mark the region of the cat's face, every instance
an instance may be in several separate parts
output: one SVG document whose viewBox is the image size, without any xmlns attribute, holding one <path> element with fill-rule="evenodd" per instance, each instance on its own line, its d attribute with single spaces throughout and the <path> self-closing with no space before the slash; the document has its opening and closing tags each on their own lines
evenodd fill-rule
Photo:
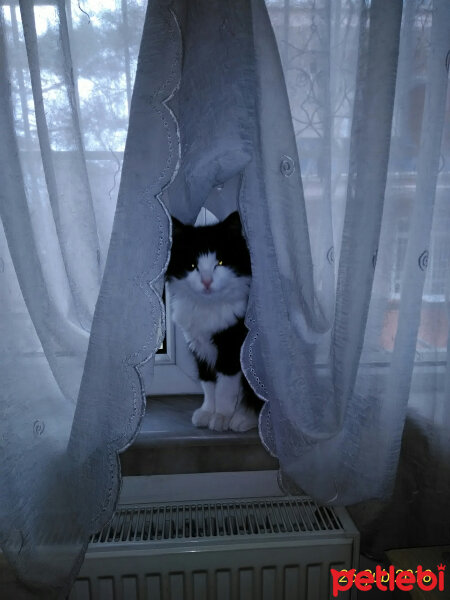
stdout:
<svg viewBox="0 0 450 600">
<path fill-rule="evenodd" d="M 182 224 L 173 218 L 173 240 L 170 263 L 167 272 L 168 281 L 175 279 L 187 286 L 191 292 L 205 298 L 213 298 L 239 283 L 248 282 L 251 272 L 249 255 L 245 240 L 242 235 L 239 214 L 235 212 L 222 222 L 213 225 L 198 227 Z"/>
</svg>

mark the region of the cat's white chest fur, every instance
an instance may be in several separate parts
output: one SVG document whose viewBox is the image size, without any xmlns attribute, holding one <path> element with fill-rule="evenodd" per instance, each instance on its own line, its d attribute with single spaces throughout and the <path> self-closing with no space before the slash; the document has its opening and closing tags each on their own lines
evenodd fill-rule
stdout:
<svg viewBox="0 0 450 600">
<path fill-rule="evenodd" d="M 193 290 L 186 280 L 175 280 L 170 283 L 172 314 L 174 322 L 181 328 L 190 347 L 199 357 L 207 361 L 210 365 L 214 365 L 217 358 L 217 349 L 212 342 L 212 336 L 216 333 L 234 325 L 238 319 L 244 316 L 247 306 L 250 277 L 240 277 L 232 279 L 226 288 L 221 290 L 220 294 L 202 295 Z"/>
</svg>

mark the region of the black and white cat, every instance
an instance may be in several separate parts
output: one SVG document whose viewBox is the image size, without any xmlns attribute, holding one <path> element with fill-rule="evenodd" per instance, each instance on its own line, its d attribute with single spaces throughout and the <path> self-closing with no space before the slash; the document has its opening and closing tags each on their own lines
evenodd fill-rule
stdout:
<svg viewBox="0 0 450 600">
<path fill-rule="evenodd" d="M 240 350 L 247 333 L 244 321 L 251 278 L 251 268 L 249 252 L 243 236 L 238 212 L 234 212 L 223 221 L 216 224 L 196 227 L 183 224 L 172 217 L 173 239 L 170 261 L 167 271 L 171 299 L 173 320 L 182 330 L 197 363 L 199 377 L 204 393 L 203 405 L 193 413 L 192 422 L 196 427 L 208 427 L 212 430 L 221 431 L 229 429 L 242 432 L 257 426 L 258 414 L 263 403 L 252 391 L 241 371 L 240 362 Z"/>
</svg>

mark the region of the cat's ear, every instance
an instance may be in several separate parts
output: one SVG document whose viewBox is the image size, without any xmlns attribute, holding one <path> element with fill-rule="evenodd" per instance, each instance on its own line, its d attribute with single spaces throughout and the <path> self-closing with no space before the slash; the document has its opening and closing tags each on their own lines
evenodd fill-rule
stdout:
<svg viewBox="0 0 450 600">
<path fill-rule="evenodd" d="M 182 222 L 175 218 L 176 217 L 171 216 L 172 222 L 172 237 L 174 237 L 181 234 L 184 230 L 185 226 Z"/>
<path fill-rule="evenodd" d="M 237 233 L 242 233 L 242 227 L 239 213 L 238 211 L 234 211 L 222 222 L 224 226 L 228 228 L 231 231 Z"/>
</svg>

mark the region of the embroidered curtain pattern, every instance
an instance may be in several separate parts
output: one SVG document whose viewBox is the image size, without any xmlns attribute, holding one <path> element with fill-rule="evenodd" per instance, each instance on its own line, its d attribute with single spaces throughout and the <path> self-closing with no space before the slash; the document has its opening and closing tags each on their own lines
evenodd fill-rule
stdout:
<svg viewBox="0 0 450 600">
<path fill-rule="evenodd" d="M 448 349 L 450 234 L 448 89 L 450 6 L 445 0 L 370 1 L 351 0 L 183 1 L 153 0 L 146 11 L 145 0 L 20 2 L 1 4 L 0 51 L 0 214 L 0 328 L 1 430 L 0 543 L 21 577 L 43 587 L 46 598 L 63 594 L 77 570 L 89 537 L 113 514 L 120 484 L 117 453 L 132 442 L 145 408 L 143 373 L 152 371 L 154 355 L 164 336 L 163 276 L 170 245 L 169 212 L 192 222 L 203 204 L 221 218 L 238 205 L 251 252 L 254 275 L 247 319 L 249 334 L 241 356 L 244 370 L 255 390 L 267 400 L 260 422 L 261 441 L 280 459 L 284 486 L 303 490 L 325 503 L 348 504 L 393 496 L 392 521 L 365 503 L 353 509 L 372 546 L 448 542 L 450 526 L 444 511 L 450 492 L 448 425 L 450 421 Z M 405 501 L 414 524 L 404 518 Z M 403 432 L 402 458 L 396 478 Z"/>
</svg>

